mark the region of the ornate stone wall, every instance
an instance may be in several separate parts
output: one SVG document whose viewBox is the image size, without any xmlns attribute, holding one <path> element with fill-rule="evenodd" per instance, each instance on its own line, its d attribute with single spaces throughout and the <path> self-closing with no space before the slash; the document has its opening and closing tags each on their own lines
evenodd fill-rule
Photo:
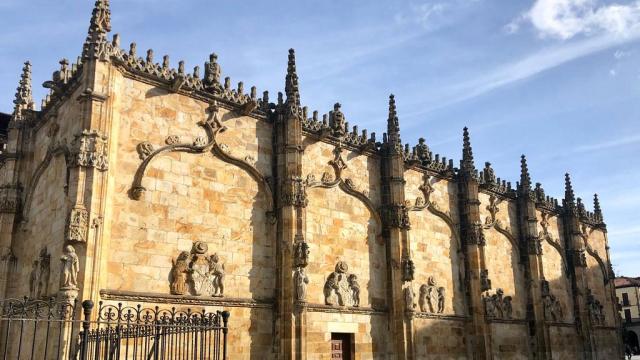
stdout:
<svg viewBox="0 0 640 360">
<path fill-rule="evenodd" d="M 521 160 L 521 178 L 516 188 L 496 176 L 489 162 L 476 169 L 468 129 L 464 128 L 461 166 L 431 152 L 424 138 L 413 147 L 402 143 L 395 97 L 390 96 L 387 130 L 381 138 L 350 126 L 338 103 L 324 117 L 302 106 L 293 49 L 289 53 L 284 93 L 274 99 L 240 83 L 233 89 L 229 78 L 223 79 L 215 54 L 188 74 L 182 61 L 173 69 L 168 57 L 154 58 L 153 50 L 139 56 L 136 45 L 121 50 L 118 36 L 107 42 L 109 1 L 98 0 L 83 53 L 77 65 L 63 61 L 46 85 L 52 92 L 36 112 L 31 95 L 30 63 L 25 65 L 15 100 L 15 108 L 0 171 L 0 283 L 4 297 L 60 295 L 65 301 L 78 298 L 154 306 L 230 311 L 229 356 L 233 359 L 327 359 L 333 333 L 349 334 L 356 359 L 427 359 L 614 358 L 620 355 L 606 227 L 597 198 L 592 213 L 574 195 L 568 174 L 563 204 L 545 195 L 541 184 L 532 185 L 524 155 Z"/>
</svg>

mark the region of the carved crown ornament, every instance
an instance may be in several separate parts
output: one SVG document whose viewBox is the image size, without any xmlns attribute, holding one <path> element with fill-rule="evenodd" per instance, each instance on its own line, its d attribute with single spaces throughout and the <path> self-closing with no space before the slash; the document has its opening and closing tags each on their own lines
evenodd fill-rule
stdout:
<svg viewBox="0 0 640 360">
<path fill-rule="evenodd" d="M 139 143 L 136 150 L 142 162 L 136 171 L 130 192 L 130 197 L 135 200 L 140 200 L 147 189 L 141 184 L 146 171 L 151 162 L 157 157 L 170 152 L 183 152 L 195 154 L 201 154 L 210 152 L 223 161 L 240 168 L 247 172 L 252 178 L 258 182 L 266 193 L 266 198 L 269 204 L 268 205 L 271 210 L 270 214 L 273 214 L 274 205 L 271 185 L 268 181 L 255 166 L 255 160 L 249 156 L 242 158 L 232 155 L 231 151 L 227 145 L 217 141 L 218 134 L 228 130 L 222 124 L 219 115 L 219 108 L 215 101 L 207 110 L 209 114 L 206 120 L 199 121 L 197 125 L 204 129 L 206 135 L 196 137 L 190 141 L 183 141 L 178 135 L 169 135 L 165 140 L 165 145 L 157 147 L 149 142 L 145 142 Z"/>
</svg>

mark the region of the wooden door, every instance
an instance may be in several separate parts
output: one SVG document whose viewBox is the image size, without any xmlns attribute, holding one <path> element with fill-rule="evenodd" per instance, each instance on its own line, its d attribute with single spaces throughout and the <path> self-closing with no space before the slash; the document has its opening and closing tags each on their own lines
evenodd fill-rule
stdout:
<svg viewBox="0 0 640 360">
<path fill-rule="evenodd" d="M 336 333 L 332 333 L 331 338 L 331 360 L 351 360 L 351 334 Z"/>
</svg>

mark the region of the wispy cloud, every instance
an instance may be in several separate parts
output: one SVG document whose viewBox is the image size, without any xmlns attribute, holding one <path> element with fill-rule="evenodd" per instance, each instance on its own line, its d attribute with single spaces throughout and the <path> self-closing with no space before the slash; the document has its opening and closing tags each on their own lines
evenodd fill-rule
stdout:
<svg viewBox="0 0 640 360">
<path fill-rule="evenodd" d="M 523 23 L 530 23 L 541 37 L 548 37 L 566 40 L 579 35 L 590 35 L 613 34 L 624 36 L 637 30 L 640 25 L 640 1 L 636 0 L 625 4 L 599 4 L 599 0 L 536 0 L 532 7 L 526 12 L 519 16 L 506 26 L 506 30 L 512 33 L 518 31 Z"/>
<path fill-rule="evenodd" d="M 483 75 L 467 81 L 451 85 L 441 90 L 442 95 L 435 106 L 423 109 L 418 112 L 410 114 L 410 116 L 422 115 L 429 112 L 480 96 L 497 89 L 529 78 L 548 70 L 562 65 L 574 60 L 629 42 L 640 39 L 640 28 L 624 37 L 608 34 L 573 42 L 561 44 L 546 48 L 516 61 L 498 66 L 494 70 L 490 70 Z"/>
<path fill-rule="evenodd" d="M 613 140 L 598 143 L 587 145 L 580 146 L 573 149 L 573 152 L 587 152 L 601 150 L 616 147 L 640 143 L 640 135 L 633 135 L 631 136 L 623 137 Z"/>
</svg>

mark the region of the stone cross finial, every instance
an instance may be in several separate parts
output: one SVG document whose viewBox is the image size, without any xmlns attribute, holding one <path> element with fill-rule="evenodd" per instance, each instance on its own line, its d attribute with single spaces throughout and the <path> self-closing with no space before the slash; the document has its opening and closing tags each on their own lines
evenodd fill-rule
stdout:
<svg viewBox="0 0 640 360">
<path fill-rule="evenodd" d="M 22 110 L 34 110 L 34 103 L 32 93 L 31 70 L 31 65 L 29 61 L 26 61 L 23 67 L 20 81 L 16 91 L 14 102 L 15 105 L 14 110 L 14 119 L 22 119 Z"/>
<path fill-rule="evenodd" d="M 97 0 L 95 3 L 88 31 L 88 34 L 83 47 L 82 58 L 87 59 L 97 58 L 104 54 L 107 41 L 107 35 L 111 30 L 111 16 L 109 0 Z"/>
</svg>

